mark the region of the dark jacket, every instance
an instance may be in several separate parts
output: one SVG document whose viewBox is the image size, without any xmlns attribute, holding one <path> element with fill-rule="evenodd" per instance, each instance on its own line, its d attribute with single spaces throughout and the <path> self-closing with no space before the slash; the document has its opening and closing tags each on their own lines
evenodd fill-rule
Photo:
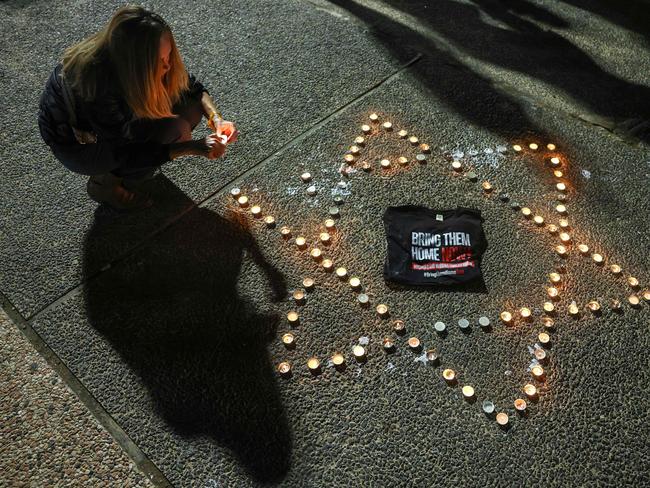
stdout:
<svg viewBox="0 0 650 488">
<path fill-rule="evenodd" d="M 135 167 L 158 166 L 169 160 L 169 145 L 150 140 L 146 131 L 142 130 L 121 93 L 118 81 L 109 68 L 104 70 L 95 100 L 91 103 L 85 102 L 73 93 L 78 130 L 93 132 L 97 135 L 97 143 L 110 143 L 113 148 L 113 155 L 121 167 Z M 41 135 L 45 143 L 52 148 L 74 144 L 79 144 L 72 131 L 66 106 L 63 96 L 60 74 L 63 64 L 58 64 L 50 75 L 40 99 L 39 106 L 38 122 Z M 187 97 L 200 100 L 203 91 L 208 91 L 194 76 L 188 74 L 190 82 L 189 91 L 183 94 L 183 98 Z"/>
</svg>

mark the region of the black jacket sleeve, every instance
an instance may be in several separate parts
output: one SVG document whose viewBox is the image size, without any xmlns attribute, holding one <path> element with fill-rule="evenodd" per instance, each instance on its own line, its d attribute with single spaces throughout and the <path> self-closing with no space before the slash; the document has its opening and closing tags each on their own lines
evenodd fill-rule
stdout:
<svg viewBox="0 0 650 488">
<path fill-rule="evenodd" d="M 189 96 L 194 99 L 200 100 L 203 92 L 209 93 L 209 92 L 202 83 L 198 81 L 194 75 L 188 72 L 189 84 Z"/>
</svg>

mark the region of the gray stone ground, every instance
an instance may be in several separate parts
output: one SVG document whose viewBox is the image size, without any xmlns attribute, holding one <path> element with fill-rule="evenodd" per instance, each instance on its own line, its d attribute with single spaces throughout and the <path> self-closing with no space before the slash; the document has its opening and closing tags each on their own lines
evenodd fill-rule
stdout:
<svg viewBox="0 0 650 488">
<path fill-rule="evenodd" d="M 96 420 L 56 373 L 19 331 L 4 312 L 0 310 L 0 336 L 2 344 L 0 360 L 3 372 L 0 378 L 0 386 L 4 397 L 0 405 L 0 415 L 2 419 L 2 444 L 0 448 L 0 485 L 9 487 L 72 486 L 120 486 L 143 487 L 152 486 L 151 482 L 135 468 L 134 464 L 107 431 Z"/>
<path fill-rule="evenodd" d="M 8 103 L 2 119 L 3 213 L 0 285 L 5 302 L 33 335 L 52 349 L 78 387 L 98 401 L 86 403 L 136 461 L 177 486 L 414 486 L 647 485 L 648 445 L 650 313 L 647 302 L 630 308 L 626 297 L 649 288 L 650 152 L 648 148 L 648 2 L 548 1 L 328 2 L 324 1 L 149 3 L 171 23 L 188 65 L 213 92 L 221 110 L 238 124 L 243 136 L 223 161 L 209 162 L 190 158 L 167 165 L 149 188 L 159 204 L 150 212 L 118 217 L 98 211 L 83 193 L 83 178 L 67 173 L 39 141 L 34 112 L 43 82 L 64 47 L 99 28 L 121 2 L 2 2 L 1 95 Z M 381 214 L 388 205 L 418 203 L 437 208 L 473 206 L 482 210 L 490 248 L 483 261 L 484 285 L 462 290 L 415 290 L 385 285 L 381 273 L 385 250 Z M 556 194 L 546 151 L 514 153 L 512 144 L 556 142 L 565 166 L 572 245 L 566 264 L 544 382 L 526 417 L 517 417 L 511 404 L 530 380 L 531 350 L 537 342 L 548 274 L 561 260 L 552 251 L 558 239 L 531 224 L 496 197 L 501 191 L 556 223 Z M 393 356 L 381 351 L 381 339 L 392 334 L 388 322 L 357 306 L 347 285 L 319 269 L 310 258 L 235 206 L 226 191 L 236 184 L 282 224 L 314 240 L 336 193 L 346 197 L 327 256 L 361 277 L 373 305 L 384 301 L 408 326 Z M 375 164 L 381 157 L 415 156 L 417 151 L 393 134 L 373 133 L 361 156 L 375 165 L 373 172 L 338 173 L 343 155 L 373 110 L 432 146 L 428 162 L 383 172 Z M 318 282 L 301 308 L 296 350 L 286 351 L 278 338 L 289 329 L 284 316 L 293 306 L 288 295 L 309 274 Z M 404 345 L 411 334 L 442 353 L 442 366 L 427 365 Z M 575 252 L 581 241 L 624 268 L 620 279 Z M 535 320 L 506 328 L 497 320 L 500 310 L 532 307 Z M 479 410 L 486 397 L 511 416 L 510 429 L 502 430 Z M 567 317 L 567 305 L 597 299 L 605 306 L 598 316 L 583 309 L 577 320 Z M 463 334 L 455 324 L 462 317 L 475 324 L 480 315 L 489 316 L 495 327 Z M 452 158 L 481 175 L 476 184 L 449 169 Z M 350 354 L 353 343 L 369 340 L 367 362 L 357 365 Z M 337 373 L 326 362 L 334 351 L 345 352 L 349 367 Z M 298 175 L 310 170 L 319 194 L 308 197 Z M 324 362 L 323 374 L 311 377 L 304 364 L 314 354 Z M 456 369 L 460 384 L 449 388 L 439 376 L 444 366 Z M 274 367 L 285 359 L 295 366 L 292 379 L 279 379 Z M 459 385 L 473 384 L 477 402 L 464 402 Z M 431 325 L 438 319 L 448 323 L 448 335 L 437 336 Z M 492 195 L 483 195 L 479 184 L 488 179 L 496 188 Z M 642 282 L 640 290 L 631 289 L 624 280 L 632 274 Z M 606 306 L 613 298 L 626 303 L 618 314 Z"/>
</svg>

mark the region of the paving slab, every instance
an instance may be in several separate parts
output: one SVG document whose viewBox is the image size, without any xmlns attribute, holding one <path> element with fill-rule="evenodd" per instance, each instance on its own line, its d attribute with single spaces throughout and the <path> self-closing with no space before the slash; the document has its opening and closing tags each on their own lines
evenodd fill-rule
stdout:
<svg viewBox="0 0 650 488">
<path fill-rule="evenodd" d="M 158 201 L 164 215 L 178 216 L 188 205 L 201 200 L 275 151 L 296 136 L 392 74 L 416 53 L 406 50 L 397 58 L 374 40 L 362 27 L 305 2 L 247 0 L 220 2 L 155 2 L 147 5 L 170 23 L 187 67 L 208 87 L 223 115 L 237 123 L 242 137 L 226 158 L 213 161 L 189 157 L 165 165 L 163 170 L 186 196 L 185 201 Z M 1 156 L 5 170 L 0 187 L 3 208 L 2 243 L 2 289 L 25 317 L 31 316 L 83 280 L 80 253 L 84 236 L 91 229 L 95 204 L 85 195 L 85 178 L 68 172 L 54 157 L 40 139 L 36 118 L 39 97 L 52 68 L 57 64 L 65 48 L 102 28 L 123 1 L 42 2 L 6 1 L 1 4 L 2 26 L 0 54 L 0 96 L 7 102 L 0 122 Z M 166 223 L 156 209 L 144 218 L 149 222 L 128 244 L 135 244 Z M 104 260 L 109 263 L 121 254 L 107 241 Z M 209 133 L 201 124 L 196 137 Z"/>
<path fill-rule="evenodd" d="M 177 486 L 253 486 L 265 483 L 283 486 L 342 485 L 422 486 L 491 485 L 645 484 L 648 474 L 638 468 L 648 463 L 649 374 L 645 353 L 650 345 L 648 303 L 616 313 L 605 306 L 611 299 L 625 300 L 632 291 L 623 279 L 634 274 L 647 289 L 650 277 L 646 256 L 650 245 L 647 150 L 625 144 L 606 131 L 493 91 L 492 98 L 477 106 L 471 92 L 432 93 L 428 81 L 465 76 L 463 86 L 487 91 L 485 80 L 438 60 L 422 60 L 416 71 L 398 76 L 235 183 L 252 201 L 278 220 L 273 230 L 238 207 L 226 191 L 188 213 L 160 235 L 33 320 L 35 329 L 158 467 Z M 386 244 L 380 216 L 388 205 L 418 203 L 437 208 L 474 207 L 482 210 L 489 247 L 483 262 L 484 283 L 462 289 L 417 290 L 385 284 L 381 276 Z M 574 251 L 564 260 L 556 255 L 557 237 L 529 222 L 496 197 L 501 191 L 555 223 L 559 220 L 546 150 L 513 152 L 512 144 L 557 143 L 567 177 L 572 238 L 602 252 L 607 264 L 620 263 L 626 273 L 619 279 Z M 345 198 L 326 256 L 360 278 L 372 304 L 388 303 L 392 319 L 404 318 L 408 333 L 400 337 L 371 308 L 361 309 L 349 287 L 279 235 L 279 226 L 287 225 L 314 244 L 336 194 Z M 530 377 L 550 271 L 567 262 L 543 382 Z M 373 172 L 338 173 L 345 153 L 372 111 L 394 122 L 393 134 L 373 133 L 359 158 L 373 163 Z M 382 173 L 377 160 L 418 153 L 394 133 L 402 127 L 432 146 L 428 161 Z M 94 270 L 103 257 L 92 241 L 110 231 L 98 220 L 85 236 L 83 266 Z M 498 106 L 498 113 L 485 112 L 491 128 L 447 107 L 451 94 L 477 112 Z M 524 306 L 533 309 L 534 321 L 505 327 L 497 314 Z M 540 393 L 520 418 L 512 405 L 528 381 L 537 384 Z M 442 365 L 427 364 L 421 354 L 409 351 L 405 339 L 417 335 L 426 349 L 437 348 Z M 479 408 L 485 398 L 510 415 L 510 429 L 503 430 Z M 289 293 L 308 275 L 317 281 L 302 307 L 291 302 Z M 474 323 L 484 314 L 494 323 L 490 331 L 473 325 L 468 335 L 453 325 L 463 317 Z M 454 158 L 480 176 L 475 184 L 449 168 Z M 347 369 L 337 373 L 327 361 L 336 350 L 346 354 Z M 312 173 L 318 194 L 309 197 L 299 175 L 306 170 Z M 352 345 L 367 342 L 367 361 L 357 364 L 351 353 Z M 281 360 L 293 363 L 293 377 L 281 379 L 275 370 Z M 440 376 L 444 366 L 457 371 L 459 383 L 449 387 Z M 320 358 L 323 373 L 314 377 L 305 366 L 311 356 Z M 459 388 L 466 383 L 476 388 L 476 402 L 464 401 Z M 296 349 L 286 350 L 279 337 L 290 330 L 296 335 Z M 585 310 L 583 305 L 597 298 L 604 306 L 599 317 Z M 387 335 L 398 343 L 395 354 L 385 354 L 380 343 Z M 570 319 L 565 311 L 573 299 L 580 303 L 580 316 Z M 432 324 L 440 319 L 450 327 L 445 336 L 435 334 Z M 297 309 L 301 323 L 289 328 L 285 314 Z M 486 195 L 479 186 L 489 180 L 495 191 Z M 117 232 L 111 240 L 119 245 L 125 234 Z"/>
<path fill-rule="evenodd" d="M 0 458 L 0 485 L 14 487 L 41 486 L 87 486 L 108 487 L 112 486 L 149 487 L 154 486 L 144 474 L 140 472 L 107 431 L 101 426 L 59 376 L 25 338 L 4 311 L 0 310 L 0 336 L 2 340 L 0 359 L 2 370 L 0 378 L 3 394 L 0 410 L 2 420 Z"/>
</svg>

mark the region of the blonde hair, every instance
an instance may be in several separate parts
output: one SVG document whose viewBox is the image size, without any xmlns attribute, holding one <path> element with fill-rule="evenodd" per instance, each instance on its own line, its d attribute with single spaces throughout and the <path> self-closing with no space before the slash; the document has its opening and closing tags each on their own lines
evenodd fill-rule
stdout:
<svg viewBox="0 0 650 488">
<path fill-rule="evenodd" d="M 172 116 L 172 106 L 180 100 L 181 93 L 189 88 L 188 75 L 169 26 L 160 16 L 142 7 L 129 5 L 120 8 L 102 30 L 65 50 L 62 62 L 65 75 L 71 87 L 84 101 L 92 102 L 98 95 L 98 85 L 105 76 L 105 69 L 111 69 L 117 77 L 123 96 L 136 117 L 152 119 Z M 171 45 L 170 61 L 171 68 L 162 76 L 158 73 L 162 72 L 159 52 L 161 35 L 169 34 Z"/>
</svg>

